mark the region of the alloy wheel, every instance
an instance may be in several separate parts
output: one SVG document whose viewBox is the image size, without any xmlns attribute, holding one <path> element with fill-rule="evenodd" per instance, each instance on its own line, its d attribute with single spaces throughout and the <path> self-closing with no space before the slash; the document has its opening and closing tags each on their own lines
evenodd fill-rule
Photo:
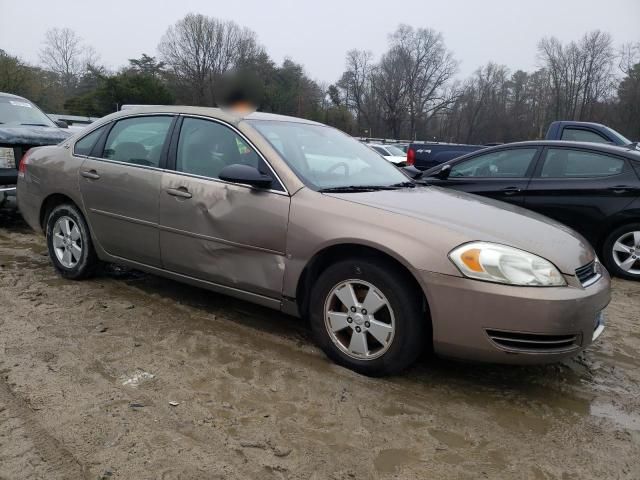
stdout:
<svg viewBox="0 0 640 480">
<path fill-rule="evenodd" d="M 371 360 L 379 357 L 385 353 L 391 345 L 395 334 L 395 322 L 394 313 L 388 300 L 381 291 L 372 284 L 361 280 L 346 280 L 333 287 L 327 297 L 324 308 L 325 320 L 325 326 L 333 343 L 345 354 L 355 359 L 362 360 Z"/>
<path fill-rule="evenodd" d="M 622 234 L 614 243 L 612 249 L 613 258 L 618 267 L 627 273 L 633 275 L 640 275 L 640 231 L 632 231 Z"/>
<path fill-rule="evenodd" d="M 83 245 L 80 230 L 77 222 L 68 216 L 61 216 L 56 222 L 52 231 L 52 238 L 54 251 L 58 260 L 65 268 L 72 269 L 77 265 L 81 258 Z"/>
</svg>

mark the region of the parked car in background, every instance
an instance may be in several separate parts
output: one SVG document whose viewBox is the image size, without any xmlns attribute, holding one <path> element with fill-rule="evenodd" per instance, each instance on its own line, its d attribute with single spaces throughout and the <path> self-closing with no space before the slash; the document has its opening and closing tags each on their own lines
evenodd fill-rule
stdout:
<svg viewBox="0 0 640 480">
<path fill-rule="evenodd" d="M 555 361 L 574 354 L 591 344 L 604 329 L 602 311 L 611 299 L 608 273 L 600 267 L 593 249 L 577 234 L 534 213 L 477 196 L 419 185 L 364 144 L 333 128 L 306 120 L 261 113 L 239 115 L 212 108 L 164 107 L 123 111 L 106 117 L 59 146 L 33 149 L 21 164 L 17 201 L 25 220 L 36 230 L 45 233 L 52 265 L 66 278 L 81 279 L 91 275 L 99 261 L 119 263 L 309 318 L 314 337 L 325 353 L 339 364 L 369 375 L 394 374 L 412 363 L 424 348 L 449 356 L 508 363 L 534 363 Z"/>
<path fill-rule="evenodd" d="M 401 149 L 394 145 L 386 144 L 378 144 L 368 143 L 367 145 L 381 155 L 387 160 L 392 163 L 401 166 L 405 165 L 406 158 L 405 154 Z"/>
<path fill-rule="evenodd" d="M 70 135 L 68 131 L 62 129 L 55 123 L 34 104 L 25 98 L 10 94 L 0 92 L 0 192 L 14 192 L 17 179 L 19 162 L 22 157 L 31 147 L 56 144 L 64 140 Z"/>
<path fill-rule="evenodd" d="M 535 141 L 508 144 L 476 152 L 451 161 L 422 173 L 421 179 L 431 184 L 486 196 L 536 211 L 569 226 L 581 234 L 593 245 L 610 272 L 624 278 L 640 280 L 640 152 L 632 148 L 585 142 Z"/>
<path fill-rule="evenodd" d="M 635 149 L 639 148 L 622 135 L 609 127 L 597 123 L 570 121 L 556 121 L 551 123 L 546 135 L 545 140 L 561 140 L 600 143 L 606 143 L 619 146 L 625 146 L 632 145 Z M 482 145 L 452 144 L 446 143 L 423 143 L 417 142 L 411 144 L 407 151 L 406 165 L 413 166 L 420 170 L 427 170 L 448 161 L 490 146 L 502 145 L 495 142 Z"/>
<path fill-rule="evenodd" d="M 395 143 L 397 144 L 393 144 L 396 148 L 400 149 L 405 155 L 406 156 L 407 151 L 410 145 L 410 143 Z"/>
<path fill-rule="evenodd" d="M 57 123 L 64 122 L 68 127 L 71 133 L 75 133 L 74 134 L 83 130 L 88 126 L 100 117 L 89 117 L 72 115 L 60 114 L 53 114 L 49 113 L 48 115 L 53 121 Z"/>
<path fill-rule="evenodd" d="M 619 146 L 626 146 L 631 144 L 631 141 L 618 132 L 604 125 L 588 122 L 566 121 L 556 121 L 551 123 L 549 128 L 545 137 L 546 140 L 557 140 L 576 141 L 598 143 L 606 143 Z"/>
<path fill-rule="evenodd" d="M 450 160 L 484 148 L 486 146 L 478 145 L 452 144 L 448 143 L 437 143 L 411 143 L 407 150 L 406 159 L 406 164 L 414 167 L 420 170 L 426 170 Z"/>
</svg>

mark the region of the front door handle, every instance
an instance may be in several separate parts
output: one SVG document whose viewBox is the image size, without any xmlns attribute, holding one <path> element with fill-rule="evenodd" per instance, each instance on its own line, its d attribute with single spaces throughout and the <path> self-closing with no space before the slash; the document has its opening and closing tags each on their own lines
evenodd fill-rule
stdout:
<svg viewBox="0 0 640 480">
<path fill-rule="evenodd" d="M 519 187 L 507 187 L 502 190 L 502 192 L 506 195 L 513 195 L 522 191 L 521 190 Z"/>
<path fill-rule="evenodd" d="M 184 187 L 180 187 L 178 188 L 168 188 L 166 191 L 169 195 L 181 198 L 187 199 L 192 198 L 192 194 L 188 192 L 188 190 Z"/>
<path fill-rule="evenodd" d="M 81 174 L 84 178 L 95 180 L 99 179 L 101 177 L 100 176 L 95 170 L 91 170 L 89 171 L 82 171 Z"/>
</svg>

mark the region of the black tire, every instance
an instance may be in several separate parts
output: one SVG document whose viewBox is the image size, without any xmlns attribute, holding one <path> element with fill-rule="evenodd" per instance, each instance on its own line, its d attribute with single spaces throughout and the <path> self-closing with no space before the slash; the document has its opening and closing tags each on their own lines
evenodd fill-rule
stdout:
<svg viewBox="0 0 640 480">
<path fill-rule="evenodd" d="M 62 204 L 53 208 L 48 214 L 46 222 L 46 238 L 49 255 L 54 266 L 61 276 L 68 279 L 79 280 L 87 278 L 94 274 L 99 263 L 92 242 L 88 227 L 81 212 L 73 204 Z M 53 238 L 55 225 L 61 217 L 66 217 L 72 220 L 78 228 L 80 235 L 78 244 L 81 248 L 81 252 L 75 264 L 71 267 L 65 266 L 57 256 Z"/>
<path fill-rule="evenodd" d="M 625 270 L 618 265 L 614 258 L 614 245 L 618 239 L 631 232 L 640 232 L 640 223 L 631 223 L 622 226 L 612 231 L 603 244 L 603 262 L 611 274 L 623 278 L 633 280 L 640 280 L 640 273 L 631 273 Z M 629 256 L 636 255 L 637 259 L 632 269 L 640 272 L 640 245 L 635 244 L 634 253 Z M 624 252 L 619 257 L 630 258 Z"/>
<path fill-rule="evenodd" d="M 309 311 L 312 331 L 317 343 L 327 356 L 338 364 L 365 375 L 372 376 L 382 376 L 396 374 L 413 364 L 425 347 L 430 348 L 430 339 L 427 334 L 430 330 L 430 320 L 423 308 L 422 295 L 404 272 L 390 262 L 367 259 L 343 260 L 330 266 L 319 276 L 312 290 Z M 335 344 L 325 323 L 325 303 L 334 287 L 347 280 L 360 280 L 371 284 L 386 297 L 395 317 L 395 332 L 387 350 L 377 358 L 364 360 L 358 359 L 348 355 Z M 351 325 L 347 331 L 351 332 Z"/>
</svg>

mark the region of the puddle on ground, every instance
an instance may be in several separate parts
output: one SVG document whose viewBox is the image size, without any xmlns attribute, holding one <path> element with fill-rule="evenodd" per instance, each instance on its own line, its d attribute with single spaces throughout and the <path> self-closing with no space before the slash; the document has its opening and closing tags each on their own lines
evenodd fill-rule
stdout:
<svg viewBox="0 0 640 480">
<path fill-rule="evenodd" d="M 590 408 L 590 414 L 594 416 L 607 419 L 626 429 L 640 431 L 640 414 L 636 413 L 626 412 L 612 404 L 608 403 L 604 403 L 594 402 Z"/>
<path fill-rule="evenodd" d="M 454 449 L 465 448 L 472 444 L 463 436 L 459 434 L 447 431 L 434 429 L 429 429 L 429 434 L 438 440 L 438 441 L 447 446 Z"/>
<path fill-rule="evenodd" d="M 402 449 L 385 449 L 380 451 L 374 461 L 374 466 L 377 472 L 381 474 L 392 474 L 397 472 L 402 467 L 412 463 L 416 463 L 420 461 L 410 450 Z"/>
</svg>

